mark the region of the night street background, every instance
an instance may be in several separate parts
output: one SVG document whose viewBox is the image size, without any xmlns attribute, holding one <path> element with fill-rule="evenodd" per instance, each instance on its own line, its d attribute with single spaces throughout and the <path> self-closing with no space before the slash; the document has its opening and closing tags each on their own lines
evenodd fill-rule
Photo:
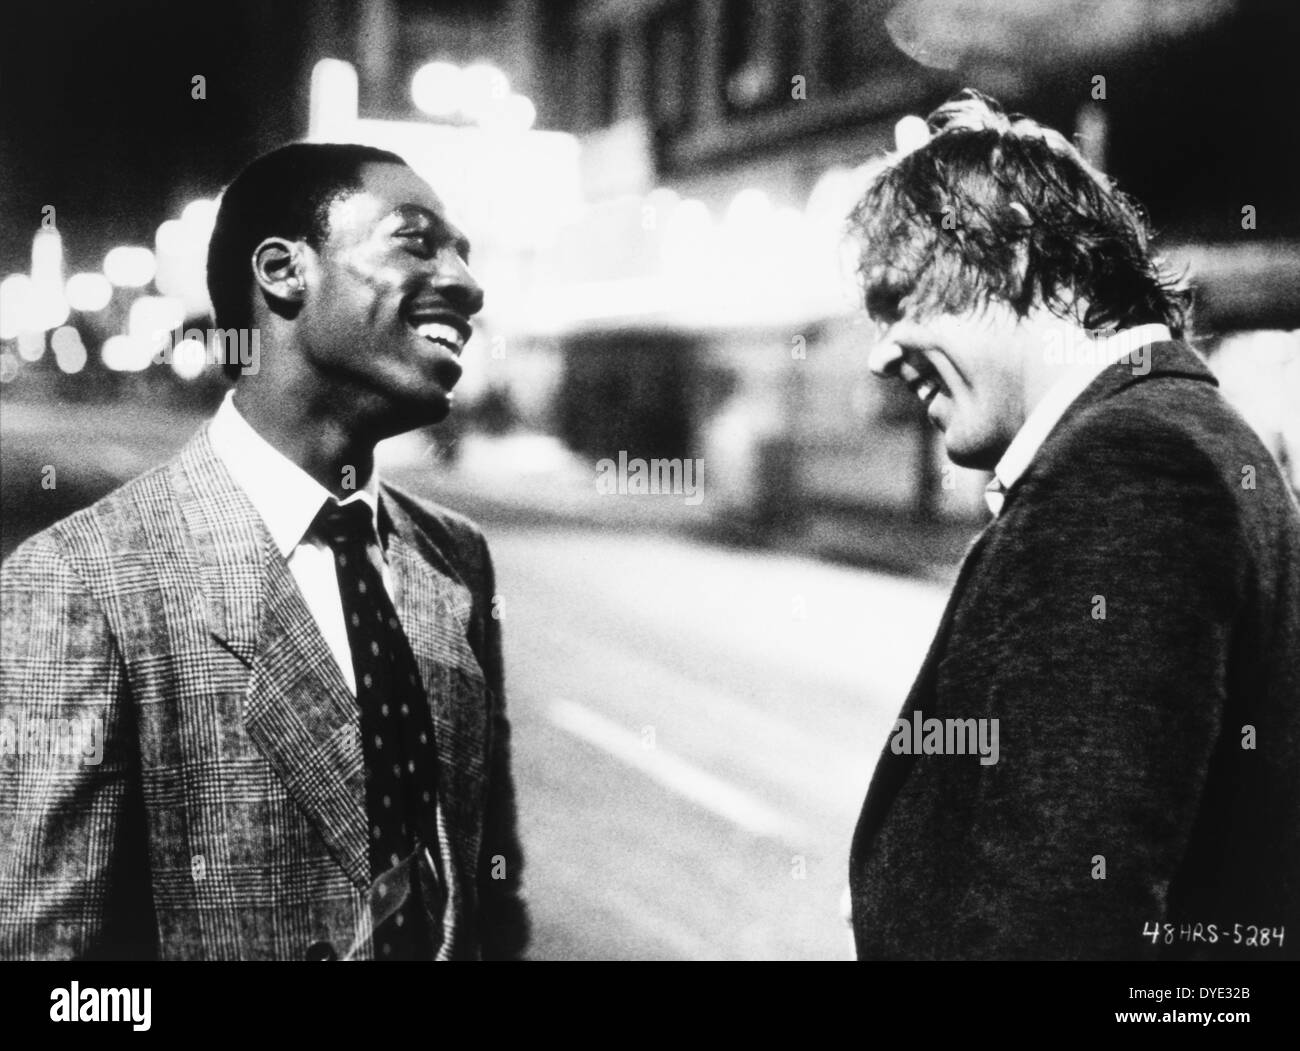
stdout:
<svg viewBox="0 0 1300 1051">
<path fill-rule="evenodd" d="M 1195 290 L 1190 343 L 1300 492 L 1300 61 L 1300 5 L 1293 0 L 188 0 L 44 0 L 7 6 L 0 18 L 0 552 L 174 454 L 225 396 L 224 351 L 259 332 L 218 329 L 206 288 L 206 256 L 224 186 L 255 157 L 291 141 L 358 143 L 395 151 L 431 186 L 473 245 L 470 266 L 485 292 L 447 421 L 382 446 L 381 475 L 476 519 L 495 554 L 537 959 L 852 959 L 854 946 L 843 912 L 849 843 L 874 763 L 921 663 L 964 550 L 987 521 L 987 472 L 952 466 L 919 398 L 866 366 L 879 334 L 864 312 L 846 218 L 889 158 L 925 139 L 925 115 L 965 86 L 1058 130 L 1148 212 L 1157 249 Z M 600 493 L 599 464 L 638 460 L 693 468 L 699 492 Z"/>
</svg>

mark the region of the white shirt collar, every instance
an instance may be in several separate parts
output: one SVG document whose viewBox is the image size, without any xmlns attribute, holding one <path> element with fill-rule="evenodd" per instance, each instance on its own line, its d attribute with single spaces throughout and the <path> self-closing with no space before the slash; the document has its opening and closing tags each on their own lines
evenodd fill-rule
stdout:
<svg viewBox="0 0 1300 1051">
<path fill-rule="evenodd" d="M 1027 469 L 1043 443 L 1069 407 L 1104 369 L 1127 358 L 1140 348 L 1152 343 L 1170 341 L 1171 333 L 1164 324 L 1145 324 L 1121 331 L 1103 339 L 1097 340 L 1089 348 L 1089 367 L 1070 370 L 1053 385 L 1031 411 L 994 469 L 995 478 L 1004 491 L 1010 489 Z M 1000 510 L 1000 495 L 991 492 L 989 497 L 998 496 L 996 508 L 992 498 L 988 501 L 995 514 Z"/>
<path fill-rule="evenodd" d="M 209 425 L 209 437 L 214 449 L 263 520 L 278 549 L 286 559 L 302 541 L 318 511 L 331 495 L 324 487 L 262 437 L 233 406 L 233 390 L 228 393 Z M 377 535 L 377 483 L 373 472 L 365 487 L 341 502 L 361 500 L 369 507 Z"/>
</svg>

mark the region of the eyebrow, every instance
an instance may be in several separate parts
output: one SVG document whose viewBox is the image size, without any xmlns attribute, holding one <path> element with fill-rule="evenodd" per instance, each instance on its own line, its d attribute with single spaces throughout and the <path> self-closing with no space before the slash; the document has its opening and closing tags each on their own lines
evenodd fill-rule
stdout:
<svg viewBox="0 0 1300 1051">
<path fill-rule="evenodd" d="M 439 240 L 452 244 L 463 258 L 468 258 L 471 247 L 467 237 L 437 213 L 423 206 L 409 203 L 397 206 L 391 214 L 401 219 L 403 226 L 411 224 L 428 227 L 439 236 Z"/>
</svg>

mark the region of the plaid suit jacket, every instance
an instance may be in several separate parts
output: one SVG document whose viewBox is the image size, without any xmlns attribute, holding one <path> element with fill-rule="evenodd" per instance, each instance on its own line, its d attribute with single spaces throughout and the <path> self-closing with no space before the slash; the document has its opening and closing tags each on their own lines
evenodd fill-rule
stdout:
<svg viewBox="0 0 1300 1051">
<path fill-rule="evenodd" d="M 0 956 L 17 958 L 125 957 L 279 959 L 369 957 L 369 871 L 362 749 L 357 705 L 262 520 L 214 453 L 205 428 L 172 460 L 20 545 L 0 570 L 0 723 L 20 746 L 0 756 Z M 417 660 L 433 715 L 440 766 L 441 865 L 447 886 L 439 959 L 519 956 L 527 940 L 498 625 L 492 614 L 493 572 L 485 540 L 472 522 L 381 484 L 380 505 L 400 617 Z M 96 718 L 104 728 L 102 760 L 21 746 L 33 728 Z"/>
</svg>

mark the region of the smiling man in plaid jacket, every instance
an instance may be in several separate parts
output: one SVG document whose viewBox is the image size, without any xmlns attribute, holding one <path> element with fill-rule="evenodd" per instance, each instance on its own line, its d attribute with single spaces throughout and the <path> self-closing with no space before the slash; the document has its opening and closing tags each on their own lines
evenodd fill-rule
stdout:
<svg viewBox="0 0 1300 1051">
<path fill-rule="evenodd" d="M 376 441 L 445 418 L 481 291 L 467 268 L 468 246 L 429 187 L 397 156 L 365 147 L 299 144 L 252 163 L 224 194 L 209 252 L 209 283 L 218 325 L 259 331 L 261 354 L 213 419 L 176 458 L 24 543 L 3 566 L 0 728 L 10 746 L 0 756 L 0 955 L 11 958 L 506 958 L 520 956 L 527 939 L 492 567 L 483 537 L 469 521 L 376 481 L 372 456 Z"/>
</svg>

